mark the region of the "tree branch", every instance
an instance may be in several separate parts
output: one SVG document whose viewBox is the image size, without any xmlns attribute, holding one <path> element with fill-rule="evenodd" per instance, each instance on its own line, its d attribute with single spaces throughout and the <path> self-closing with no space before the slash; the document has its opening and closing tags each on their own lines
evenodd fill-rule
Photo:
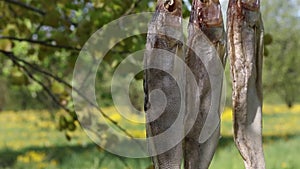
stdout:
<svg viewBox="0 0 300 169">
<path fill-rule="evenodd" d="M 41 15 L 45 15 L 47 13 L 45 12 L 44 11 L 31 6 L 25 3 L 19 2 L 21 1 L 13 0 L 3 0 L 6 2 L 11 4 L 16 5 L 29 10 L 37 13 Z"/>
<path fill-rule="evenodd" d="M 44 41 L 36 40 L 21 38 L 6 36 L 0 36 L 0 39 L 7 40 L 19 41 L 21 42 L 23 41 L 35 44 L 37 44 L 49 47 L 56 48 L 71 50 L 79 51 L 82 49 L 70 46 L 62 45 L 56 45 L 50 44 Z"/>
<path fill-rule="evenodd" d="M 12 52 L 8 52 L 1 50 L 0 51 L 0 52 L 7 56 L 14 64 L 20 68 L 25 72 L 27 76 L 40 85 L 52 99 L 53 101 L 63 109 L 70 114 L 76 113 L 65 106 L 61 104 L 59 100 L 58 100 L 47 86 L 42 82 L 35 77 L 28 69 L 28 68 L 23 65 L 20 64 Z"/>
<path fill-rule="evenodd" d="M 66 107 L 59 102 L 56 97 L 52 94 L 51 90 L 40 81 L 34 77 L 34 75 L 24 66 L 19 63 L 20 62 L 28 66 L 34 70 L 45 75 L 50 77 L 66 86 L 74 91 L 92 106 L 96 108 L 103 116 L 106 119 L 113 124 L 126 135 L 134 140 L 134 136 L 129 133 L 126 129 L 119 125 L 117 121 L 114 120 L 106 114 L 105 114 L 103 110 L 91 101 L 83 94 L 77 89 L 62 79 L 50 73 L 43 70 L 37 66 L 34 65 L 16 56 L 11 52 L 3 51 L 5 50 L 0 50 L 0 53 L 2 53 L 6 56 L 11 60 L 27 74 L 29 78 L 30 78 L 42 86 L 42 87 L 51 98 L 56 103 L 67 112 L 71 114 L 75 112 L 71 110 Z M 141 147 L 143 149 L 141 145 L 137 142 Z"/>
</svg>

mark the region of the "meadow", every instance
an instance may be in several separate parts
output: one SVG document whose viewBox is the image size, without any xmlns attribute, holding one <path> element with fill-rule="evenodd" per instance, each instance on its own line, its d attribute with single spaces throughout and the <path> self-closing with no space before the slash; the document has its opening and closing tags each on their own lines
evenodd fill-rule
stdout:
<svg viewBox="0 0 300 169">
<path fill-rule="evenodd" d="M 30 111 L 5 111 L 0 113 L 0 168 L 3 169 L 91 169 L 121 169 L 125 168 L 138 169 L 147 169 L 151 164 L 150 159 L 132 159 L 116 156 L 105 151 L 95 145 L 77 124 L 78 129 L 74 132 L 67 133 L 58 131 L 56 117 L 64 112 L 59 112 L 54 115 L 47 111 Z M 263 132 L 264 136 L 263 140 L 267 166 L 268 169 L 300 169 L 299 155 L 300 145 L 300 104 L 295 105 L 291 110 L 284 105 L 273 105 L 269 104 L 264 106 Z M 238 152 L 233 143 L 232 134 L 232 113 L 230 108 L 225 108 L 222 118 L 222 136 L 215 156 L 212 162 L 210 169 L 239 169 L 243 168 L 242 160 Z M 142 128 L 135 129 L 130 127 L 129 130 L 133 135 L 142 137 L 146 134 Z M 110 112 L 110 116 L 117 121 L 122 121 L 119 115 L 115 113 L 113 108 L 106 108 L 105 111 Z M 66 139 L 70 136 L 70 140 Z"/>
</svg>

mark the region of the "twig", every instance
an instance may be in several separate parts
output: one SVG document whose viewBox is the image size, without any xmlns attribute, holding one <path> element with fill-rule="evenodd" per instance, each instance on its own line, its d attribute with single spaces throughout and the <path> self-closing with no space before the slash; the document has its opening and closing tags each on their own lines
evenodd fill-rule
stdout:
<svg viewBox="0 0 300 169">
<path fill-rule="evenodd" d="M 20 68 L 25 72 L 27 76 L 40 85 L 52 99 L 54 102 L 67 112 L 71 114 L 75 113 L 75 112 L 66 107 L 60 103 L 60 101 L 56 98 L 48 87 L 42 82 L 35 77 L 28 69 L 28 68 L 22 65 L 16 60 L 14 55 L 12 54 L 14 53 L 3 51 L 1 50 L 0 52 L 4 54 L 11 59 L 14 64 Z"/>
<path fill-rule="evenodd" d="M 137 0 L 133 3 L 132 3 L 130 7 L 123 15 L 127 15 L 131 14 L 135 7 L 136 9 L 137 5 L 141 2 L 141 0 Z"/>
<path fill-rule="evenodd" d="M 62 79 L 57 76 L 54 75 L 48 72 L 43 70 L 37 66 L 30 63 L 26 61 L 25 60 L 15 56 L 15 55 L 10 56 L 14 58 L 14 59 L 27 65 L 36 71 L 52 78 L 60 83 L 64 84 L 66 86 L 71 89 L 73 88 L 72 85 L 71 85 Z M 5 53 L 4 52 L 0 50 L 1 53 Z"/>
<path fill-rule="evenodd" d="M 41 15 L 45 15 L 47 13 L 45 12 L 44 11 L 37 8 L 31 6 L 25 3 L 17 1 L 18 0 L 4 0 L 5 2 L 16 5 L 29 10 L 37 13 Z"/>
<path fill-rule="evenodd" d="M 7 40 L 19 41 L 21 42 L 23 41 L 35 44 L 37 44 L 49 47 L 56 48 L 71 50 L 79 51 L 82 49 L 70 46 L 62 45 L 55 45 L 47 43 L 44 41 L 36 40 L 21 38 L 6 36 L 0 36 L 0 39 Z"/>
<path fill-rule="evenodd" d="M 31 38 L 34 34 L 38 34 L 38 33 L 43 25 L 43 21 L 42 23 L 40 23 L 33 33 L 31 35 L 29 38 Z"/>
<path fill-rule="evenodd" d="M 129 165 L 125 160 L 124 158 L 117 155 L 116 154 L 117 157 L 122 163 L 126 168 L 127 169 L 131 169 Z"/>
</svg>

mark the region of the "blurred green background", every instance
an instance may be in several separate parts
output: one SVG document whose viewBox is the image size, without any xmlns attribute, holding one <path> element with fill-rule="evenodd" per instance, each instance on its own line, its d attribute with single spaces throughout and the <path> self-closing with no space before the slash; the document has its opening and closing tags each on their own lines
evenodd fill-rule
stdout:
<svg viewBox="0 0 300 169">
<path fill-rule="evenodd" d="M 156 1 L 146 0 L 54 0 L 50 1 L 32 0 L 1 0 L 0 5 L 0 121 L 0 168 L 27 169 L 35 168 L 40 169 L 46 168 L 51 169 L 91 169 L 95 168 L 108 169 L 130 168 L 135 169 L 148 168 L 151 164 L 150 159 L 131 159 L 117 156 L 109 153 L 94 144 L 81 129 L 74 112 L 71 97 L 71 84 L 74 65 L 80 50 L 89 37 L 96 31 L 106 24 L 122 16 L 140 12 L 154 11 Z M 261 7 L 265 28 L 265 47 L 263 76 L 264 98 L 263 120 L 264 144 L 267 168 L 272 169 L 300 169 L 299 153 L 300 147 L 300 94 L 300 61 L 299 57 L 300 53 L 300 2 L 296 0 L 273 0 L 271 1 L 262 1 Z M 146 41 L 146 34 L 140 34 L 123 40 L 104 56 L 104 61 L 98 71 L 96 87 L 98 103 L 105 113 L 120 125 L 122 125 L 122 118 L 113 107 L 110 84 L 114 70 L 123 59 L 133 52 L 144 49 Z M 226 107 L 222 116 L 222 137 L 217 151 L 210 168 L 238 169 L 243 168 L 242 159 L 233 143 L 232 134 L 231 89 L 228 63 L 226 69 L 227 80 Z M 130 96 L 132 104 L 138 109 L 142 110 L 143 102 L 142 74 L 137 74 L 130 87 Z M 145 137 L 144 128 L 134 128 L 125 126 L 130 134 L 139 137 Z M 184 1 L 183 18 L 189 18 L 189 2 Z M 107 142 L 111 140 L 102 139 Z"/>
</svg>

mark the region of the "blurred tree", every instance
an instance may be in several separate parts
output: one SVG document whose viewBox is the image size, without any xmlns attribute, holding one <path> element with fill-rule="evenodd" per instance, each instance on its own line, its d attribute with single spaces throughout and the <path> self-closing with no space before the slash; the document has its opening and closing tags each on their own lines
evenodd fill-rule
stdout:
<svg viewBox="0 0 300 169">
<path fill-rule="evenodd" d="M 80 50 L 89 37 L 96 31 L 109 22 L 122 16 L 137 12 L 153 10 L 153 1 L 139 0 L 125 0 L 121 1 L 117 0 L 73 0 L 69 1 L 63 0 L 44 1 L 36 0 L 5 0 L 0 2 L 1 13 L 0 16 L 0 49 L 1 83 L 1 90 L 16 98 L 10 104 L 14 104 L 14 108 L 61 108 L 68 112 L 73 119 L 69 122 L 74 123 L 77 119 L 73 109 L 70 96 L 72 87 L 71 82 L 74 65 Z M 115 67 L 125 57 L 125 55 L 144 48 L 145 40 L 145 35 L 128 38 L 117 44 L 104 58 L 105 66 L 99 68 L 97 76 L 98 80 L 104 83 L 96 84 L 97 91 L 101 91 L 97 99 L 101 100 L 100 105 L 108 105 L 112 104 L 110 94 L 110 79 Z M 1 103 L 0 108 L 2 109 L 6 100 L 5 95 L 1 95 Z M 65 126 L 59 126 L 64 130 L 71 130 Z M 49 98 L 56 104 L 49 104 Z M 36 100 L 40 101 L 38 106 L 36 106 Z M 136 96 L 134 89 L 132 94 Z M 31 97 L 36 99 L 28 99 Z"/>
<path fill-rule="evenodd" d="M 299 61 L 300 54 L 300 47 L 299 49 L 300 41 L 299 37 L 300 33 L 300 2 L 295 0 L 282 1 L 278 0 L 271 1 L 262 1 L 262 8 L 265 28 L 265 32 L 271 33 L 265 36 L 265 45 L 266 43 L 265 51 L 264 78 L 264 82 L 265 94 L 267 95 L 274 92 L 279 95 L 286 104 L 291 108 L 295 101 L 299 101 L 298 94 L 300 91 L 300 77 L 299 79 L 300 67 L 299 68 L 300 60 Z"/>
<path fill-rule="evenodd" d="M 2 69 L 0 73 L 3 81 L 0 91 L 4 90 L 12 99 L 5 99 L 3 94 L 0 98 L 1 103 L 0 108 L 4 107 L 5 100 L 7 105 L 6 108 L 20 109 L 25 108 L 32 108 L 63 109 L 69 114 L 61 118 L 59 125 L 59 129 L 65 131 L 74 131 L 74 124 L 77 120 L 71 99 L 71 93 L 72 87 L 71 83 L 73 70 L 78 54 L 85 43 L 92 34 L 106 24 L 125 15 L 141 12 L 154 11 L 155 5 L 155 0 L 125 0 L 121 1 L 117 0 L 59 0 L 45 1 L 35 0 L 4 0 L 0 2 L 1 13 L 0 16 L 0 65 Z M 105 62 L 99 67 L 97 77 L 97 82 L 102 82 L 96 84 L 97 97 L 100 107 L 112 105 L 111 90 L 111 78 L 117 65 L 129 54 L 145 48 L 146 34 L 142 34 L 139 36 L 135 36 L 125 39 L 117 44 L 103 57 Z M 141 72 L 131 84 L 130 91 L 130 97 L 133 105 L 138 109 L 142 109 L 143 96 Z M 184 7 L 185 16 L 188 16 L 187 7 Z M 123 128 L 116 123 L 112 121 L 117 127 Z"/>
</svg>

